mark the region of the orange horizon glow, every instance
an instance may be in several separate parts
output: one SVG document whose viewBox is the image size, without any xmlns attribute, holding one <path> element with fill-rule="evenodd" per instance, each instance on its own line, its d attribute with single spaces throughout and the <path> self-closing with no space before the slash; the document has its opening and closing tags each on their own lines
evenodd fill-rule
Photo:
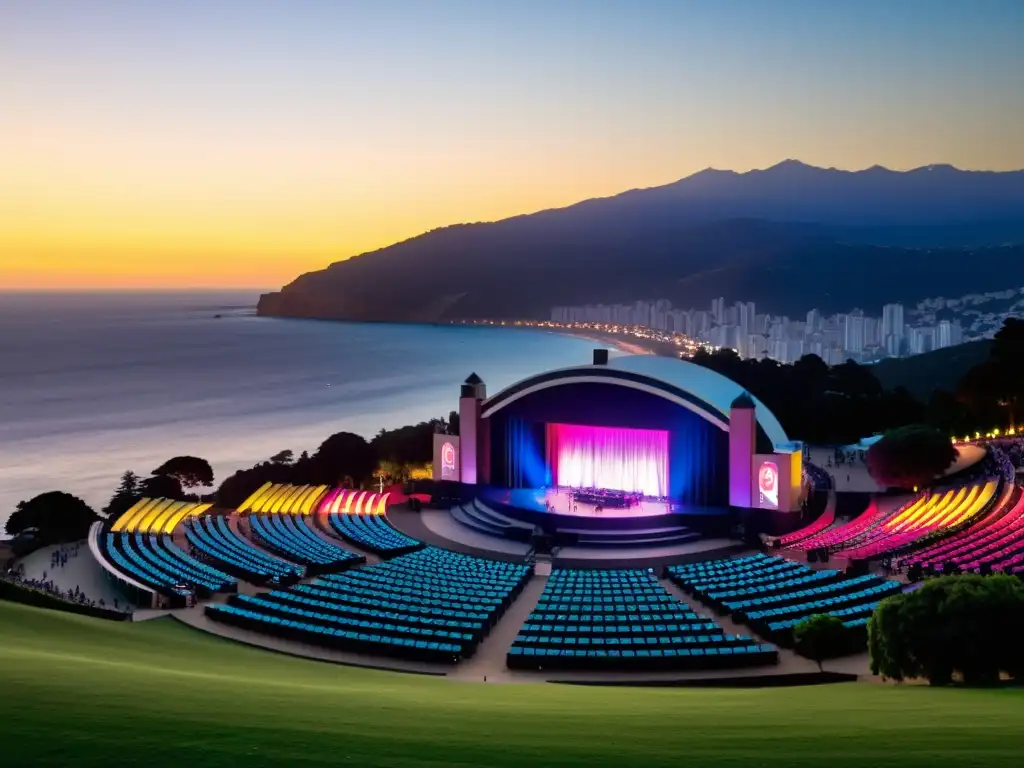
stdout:
<svg viewBox="0 0 1024 768">
<path fill-rule="evenodd" d="M 960 3 L 922 14 L 918 3 L 665 2 L 661 0 L 494 4 L 459 0 L 314 3 L 299 13 L 290 4 L 235 0 L 212 3 L 124 3 L 111 0 L 0 3 L 0 290 L 276 289 L 306 272 L 451 224 L 492 221 L 677 180 L 708 167 L 746 171 L 794 158 L 813 165 L 857 170 L 879 164 L 898 170 L 945 162 L 969 169 L 1007 170 L 1024 167 L 1022 67 L 1018 41 L 1024 4 Z"/>
</svg>

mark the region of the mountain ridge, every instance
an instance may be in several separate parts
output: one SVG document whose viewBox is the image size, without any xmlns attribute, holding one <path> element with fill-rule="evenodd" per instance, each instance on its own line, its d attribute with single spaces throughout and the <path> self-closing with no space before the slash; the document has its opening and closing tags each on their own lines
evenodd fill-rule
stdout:
<svg viewBox="0 0 1024 768">
<path fill-rule="evenodd" d="M 999 252 L 998 247 L 1019 248 L 1024 242 L 1024 171 L 964 171 L 947 164 L 934 164 L 900 172 L 877 166 L 857 171 L 818 168 L 792 159 L 767 168 L 740 173 L 709 168 L 666 185 L 637 189 L 491 222 L 465 223 L 441 227 L 300 276 L 279 291 L 260 298 L 261 315 L 347 319 L 440 321 L 481 317 L 540 317 L 556 303 L 633 300 L 651 296 L 653 288 L 669 286 L 667 298 L 700 304 L 705 292 L 778 304 L 786 312 L 802 294 L 804 302 L 809 288 L 843 279 L 833 299 L 869 305 L 891 300 L 910 301 L 946 292 L 946 286 L 990 291 L 998 287 L 975 273 L 1009 263 L 1009 281 L 1024 275 L 1022 252 Z M 844 270 L 828 267 L 851 259 L 876 272 L 877 282 L 899 284 L 892 297 Z M 796 276 L 790 291 L 780 283 L 780 275 Z M 908 280 L 927 292 L 918 296 L 905 285 Z M 967 248 L 975 274 L 963 270 Z M 936 279 L 935 270 L 944 270 L 949 280 Z"/>
</svg>

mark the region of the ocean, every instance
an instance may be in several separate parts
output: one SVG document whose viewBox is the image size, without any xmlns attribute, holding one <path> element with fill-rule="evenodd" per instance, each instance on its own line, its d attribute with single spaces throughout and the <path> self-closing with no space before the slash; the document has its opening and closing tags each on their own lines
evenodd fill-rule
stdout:
<svg viewBox="0 0 1024 768">
<path fill-rule="evenodd" d="M 594 342 L 545 332 L 496 328 L 344 323 L 259 318 L 254 315 L 256 293 L 0 293 L 0 531 L 17 502 L 48 490 L 63 490 L 79 496 L 99 511 L 107 502 L 123 471 L 130 469 L 144 476 L 169 457 L 187 453 L 208 459 L 218 479 L 285 449 L 314 451 L 326 436 L 343 429 L 370 437 L 378 431 L 445 415 L 457 408 L 460 383 L 473 371 L 482 377 L 491 393 L 525 376 L 548 369 L 589 362 Z"/>
</svg>

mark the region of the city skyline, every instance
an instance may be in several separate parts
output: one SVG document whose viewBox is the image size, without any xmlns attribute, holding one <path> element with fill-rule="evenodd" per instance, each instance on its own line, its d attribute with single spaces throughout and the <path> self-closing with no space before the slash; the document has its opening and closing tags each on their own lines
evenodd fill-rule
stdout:
<svg viewBox="0 0 1024 768">
<path fill-rule="evenodd" d="M 675 308 L 668 299 L 640 300 L 633 303 L 557 306 L 552 308 L 549 322 L 561 326 L 613 326 L 648 329 L 660 333 L 681 335 L 701 345 L 717 348 L 732 348 L 743 359 L 769 358 L 781 363 L 792 363 L 806 355 L 814 354 L 831 366 L 853 359 L 858 362 L 873 362 L 884 358 L 919 354 L 956 345 L 968 340 L 989 336 L 999 327 L 997 322 L 990 331 L 966 335 L 959 318 L 935 319 L 920 308 L 929 302 L 909 308 L 899 302 L 883 305 L 881 315 L 871 315 L 858 308 L 827 315 L 814 308 L 808 310 L 803 319 L 757 312 L 755 301 L 737 301 L 729 305 L 723 296 L 711 300 L 709 309 Z M 959 306 L 974 294 L 960 299 L 942 299 L 944 309 Z M 690 354 L 697 347 L 690 345 Z"/>
<path fill-rule="evenodd" d="M 1024 167 L 1024 148 L 1016 137 L 1024 106 L 1018 84 L 1024 73 L 1015 45 L 1024 5 L 996 0 L 936 8 L 928 2 L 809 3 L 527 2 L 500 8 L 465 2 L 306 3 L 300 12 L 272 3 L 178 3 L 171 7 L 97 1 L 49 4 L 12 1 L 0 10 L 0 92 L 11 118 L 0 125 L 0 161 L 7 182 L 0 192 L 0 284 L 9 289 L 272 287 L 306 271 L 449 224 L 502 218 L 676 180 L 710 166 L 745 171 L 794 157 L 818 166 L 857 169 L 879 164 L 901 169 L 946 162 L 965 168 L 1004 170 Z"/>
</svg>

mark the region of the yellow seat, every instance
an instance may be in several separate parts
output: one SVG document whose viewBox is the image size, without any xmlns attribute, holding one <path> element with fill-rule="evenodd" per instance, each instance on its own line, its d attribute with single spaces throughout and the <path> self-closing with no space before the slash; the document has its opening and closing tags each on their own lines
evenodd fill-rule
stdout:
<svg viewBox="0 0 1024 768">
<path fill-rule="evenodd" d="M 267 482 L 262 485 L 241 504 L 238 508 L 239 513 L 249 510 L 273 487 L 273 483 Z"/>
<path fill-rule="evenodd" d="M 165 508 L 161 513 L 160 512 L 151 523 L 149 527 L 141 532 L 146 533 L 159 533 L 163 528 L 167 519 L 183 508 L 190 506 L 193 502 L 177 502 Z"/>
<path fill-rule="evenodd" d="M 328 492 L 329 486 L 323 485 L 313 487 L 311 491 L 302 502 L 297 512 L 306 515 L 314 513 L 317 509 L 318 505 Z"/>
<path fill-rule="evenodd" d="M 129 522 L 133 520 L 142 509 L 149 504 L 152 500 L 148 498 L 142 498 L 126 511 L 120 515 L 111 528 L 111 532 L 120 532 L 124 530 Z"/>
<path fill-rule="evenodd" d="M 275 484 L 269 493 L 265 495 L 259 503 L 253 507 L 252 511 L 259 513 L 266 513 L 271 512 L 274 505 L 287 494 L 290 493 L 292 486 L 284 484 Z"/>
</svg>

